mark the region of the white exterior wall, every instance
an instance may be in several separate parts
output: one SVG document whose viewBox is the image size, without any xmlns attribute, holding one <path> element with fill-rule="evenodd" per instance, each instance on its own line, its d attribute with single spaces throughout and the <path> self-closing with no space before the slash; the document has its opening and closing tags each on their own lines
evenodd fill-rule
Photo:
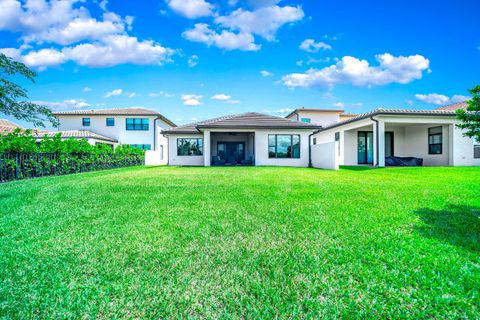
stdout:
<svg viewBox="0 0 480 320">
<path fill-rule="evenodd" d="M 204 156 L 179 156 L 177 153 L 177 138 L 204 138 L 203 134 L 169 134 L 168 137 L 168 148 L 170 151 L 168 154 L 168 165 L 187 166 L 204 166 Z M 206 150 L 205 145 L 205 139 L 203 149 L 204 155 Z"/>
<path fill-rule="evenodd" d="M 115 139 L 122 145 L 129 144 L 150 144 L 152 149 L 164 152 L 159 156 L 163 159 L 165 164 L 168 157 L 168 139 L 161 134 L 161 131 L 167 129 L 171 128 L 171 126 L 160 119 L 156 120 L 157 116 L 96 116 L 91 115 L 61 116 L 57 116 L 60 122 L 59 131 L 68 130 L 86 130 Z M 149 131 L 126 130 L 126 118 L 149 118 Z M 106 126 L 106 118 L 115 118 L 115 125 L 110 127 Z M 90 126 L 82 126 L 82 118 L 90 118 Z M 154 145 L 154 123 L 157 127 L 156 132 L 156 145 Z"/>
<path fill-rule="evenodd" d="M 339 159 L 338 152 L 339 142 L 326 142 L 328 143 L 317 144 L 312 146 L 312 166 L 315 168 L 325 169 L 332 170 L 339 170 Z"/>
<path fill-rule="evenodd" d="M 331 125 L 340 122 L 340 117 L 341 111 L 336 112 L 330 111 L 331 112 L 325 111 L 305 111 L 300 109 L 297 111 L 298 115 L 298 121 L 301 121 L 302 118 L 310 118 L 312 124 L 320 125 L 325 126 Z M 293 120 L 297 120 L 297 114 L 293 114 L 288 118 Z"/>
</svg>

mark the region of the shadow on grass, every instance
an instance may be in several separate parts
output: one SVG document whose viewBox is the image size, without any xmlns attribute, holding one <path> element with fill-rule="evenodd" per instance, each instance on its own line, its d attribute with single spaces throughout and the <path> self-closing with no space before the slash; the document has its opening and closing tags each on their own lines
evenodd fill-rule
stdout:
<svg viewBox="0 0 480 320">
<path fill-rule="evenodd" d="M 475 252 L 480 252 L 480 207 L 454 205 L 450 205 L 441 210 L 435 210 L 427 208 L 417 210 L 416 213 L 425 224 L 417 228 L 420 234 L 426 237 L 433 238 L 443 242 L 447 242 L 456 246 L 460 246 Z"/>
</svg>

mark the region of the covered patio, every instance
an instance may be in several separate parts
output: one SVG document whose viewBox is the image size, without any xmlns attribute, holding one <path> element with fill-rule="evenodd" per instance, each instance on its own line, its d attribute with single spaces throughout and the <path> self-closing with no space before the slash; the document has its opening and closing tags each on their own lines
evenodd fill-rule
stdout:
<svg viewBox="0 0 480 320">
<path fill-rule="evenodd" d="M 211 166 L 250 166 L 255 165 L 255 132 L 210 132 L 210 148 Z"/>
</svg>

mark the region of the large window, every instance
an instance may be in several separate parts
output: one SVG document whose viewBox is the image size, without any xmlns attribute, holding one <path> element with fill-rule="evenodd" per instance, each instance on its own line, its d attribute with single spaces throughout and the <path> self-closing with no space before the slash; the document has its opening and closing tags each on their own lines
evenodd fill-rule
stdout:
<svg viewBox="0 0 480 320">
<path fill-rule="evenodd" d="M 82 118 L 82 126 L 90 126 L 90 118 Z"/>
<path fill-rule="evenodd" d="M 437 126 L 439 127 L 433 127 L 428 129 L 428 136 L 429 150 L 429 154 L 442 154 L 442 126 Z"/>
<path fill-rule="evenodd" d="M 268 142 L 269 158 L 300 158 L 300 135 L 268 135 Z"/>
<path fill-rule="evenodd" d="M 111 127 L 115 126 L 115 119 L 113 118 L 106 118 L 106 126 Z"/>
<path fill-rule="evenodd" d="M 203 139 L 199 138 L 178 138 L 177 141 L 177 155 L 180 156 L 199 156 L 203 155 Z"/>
<path fill-rule="evenodd" d="M 149 119 L 147 118 L 126 118 L 126 130 L 149 131 Z"/>
<path fill-rule="evenodd" d="M 130 144 L 130 147 L 135 148 L 141 149 L 144 150 L 151 150 L 151 145 L 149 144 Z"/>
</svg>

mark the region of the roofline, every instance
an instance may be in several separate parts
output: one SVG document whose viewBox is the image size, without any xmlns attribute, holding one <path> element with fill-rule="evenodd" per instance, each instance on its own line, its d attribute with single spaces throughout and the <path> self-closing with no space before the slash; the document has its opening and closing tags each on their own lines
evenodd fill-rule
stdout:
<svg viewBox="0 0 480 320">
<path fill-rule="evenodd" d="M 291 116 L 291 115 L 298 114 L 299 111 L 316 112 L 333 112 L 344 113 L 345 111 L 346 110 L 338 109 L 330 109 L 312 108 L 298 108 L 296 109 L 286 116 L 284 117 L 287 118 Z"/>
<path fill-rule="evenodd" d="M 196 128 L 201 129 L 227 129 L 231 128 L 242 129 L 242 128 L 249 129 L 318 129 L 322 127 L 323 126 L 317 125 L 311 125 L 287 126 L 275 125 L 271 126 L 265 125 L 231 125 L 227 126 L 223 125 L 215 125 L 211 124 L 213 125 L 200 125 L 196 126 Z"/>
<path fill-rule="evenodd" d="M 428 116 L 454 116 L 456 115 L 455 111 L 449 110 L 441 110 L 421 111 L 417 112 L 401 111 L 375 110 L 375 111 L 358 116 L 329 126 L 320 129 L 316 132 L 320 132 L 352 123 L 369 118 L 374 116 L 381 115 L 393 115 Z"/>
<path fill-rule="evenodd" d="M 77 136 L 63 137 L 60 138 L 64 139 L 71 139 L 69 138 L 78 139 L 92 139 L 106 141 L 116 143 L 119 141 L 112 138 L 104 137 L 106 138 L 101 137 L 97 137 L 89 135 L 90 136 L 75 137 Z M 38 135 L 32 136 L 36 139 L 45 139 L 45 136 L 47 136 L 47 138 L 52 138 L 46 134 L 48 133 L 44 133 L 43 135 Z M 59 131 L 57 132 L 52 132 L 56 134 L 61 134 L 62 132 L 63 131 Z"/>
<path fill-rule="evenodd" d="M 96 113 L 79 113 L 75 114 L 71 113 L 56 112 L 52 113 L 55 117 L 62 116 L 72 117 L 85 116 L 152 116 L 156 117 L 160 119 L 169 125 L 173 127 L 177 127 L 177 125 L 173 122 L 161 114 L 159 113 L 150 113 L 152 114 L 145 113 L 141 114 L 123 113 L 110 113 L 106 112 Z"/>
</svg>

